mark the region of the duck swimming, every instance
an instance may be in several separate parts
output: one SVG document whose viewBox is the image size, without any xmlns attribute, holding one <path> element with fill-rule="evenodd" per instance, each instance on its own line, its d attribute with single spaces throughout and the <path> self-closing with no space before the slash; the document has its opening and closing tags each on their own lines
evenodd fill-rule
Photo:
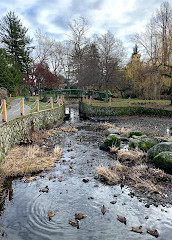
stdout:
<svg viewBox="0 0 172 240">
<path fill-rule="evenodd" d="M 44 192 L 48 193 L 49 189 L 49 187 L 47 186 L 43 188 L 38 191 L 43 192 Z"/>
<path fill-rule="evenodd" d="M 73 221 L 69 220 L 69 224 L 73 226 L 73 227 L 77 227 L 78 230 L 79 228 L 79 220 L 77 219 Z"/>
<path fill-rule="evenodd" d="M 75 219 L 81 220 L 82 219 L 86 217 L 87 217 L 87 215 L 83 213 L 79 212 L 81 213 L 75 213 Z"/>
<path fill-rule="evenodd" d="M 118 215 L 117 214 L 117 218 L 118 220 L 126 225 L 126 221 L 127 221 L 125 217 Z"/>
<path fill-rule="evenodd" d="M 48 214 L 49 220 L 49 222 L 54 215 L 54 210 L 51 210 Z"/>
<path fill-rule="evenodd" d="M 140 233 L 141 235 L 142 231 L 142 226 L 138 226 L 140 227 L 132 227 L 131 231 L 133 231 L 137 233 Z"/>
<path fill-rule="evenodd" d="M 148 229 L 147 232 L 148 233 L 151 235 L 156 237 L 156 239 L 159 235 L 158 231 L 156 230 L 158 229 Z"/>
<path fill-rule="evenodd" d="M 106 207 L 103 205 L 101 209 L 102 214 L 104 215 L 106 212 Z"/>
</svg>

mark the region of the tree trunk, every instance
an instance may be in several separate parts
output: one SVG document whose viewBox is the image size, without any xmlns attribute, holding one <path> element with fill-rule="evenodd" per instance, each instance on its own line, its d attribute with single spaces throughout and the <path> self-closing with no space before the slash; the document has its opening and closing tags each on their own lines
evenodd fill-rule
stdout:
<svg viewBox="0 0 172 240">
<path fill-rule="evenodd" d="M 170 91 L 171 91 L 170 98 L 171 102 L 170 105 L 172 105 L 172 76 L 171 78 Z"/>
</svg>

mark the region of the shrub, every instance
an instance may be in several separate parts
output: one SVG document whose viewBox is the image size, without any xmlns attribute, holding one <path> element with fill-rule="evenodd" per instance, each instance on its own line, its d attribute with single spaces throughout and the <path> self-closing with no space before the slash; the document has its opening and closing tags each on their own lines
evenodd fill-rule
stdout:
<svg viewBox="0 0 172 240">
<path fill-rule="evenodd" d="M 120 143 L 121 141 L 119 137 L 115 136 L 111 136 L 107 138 L 104 142 L 104 143 L 110 147 L 114 146 L 119 147 L 120 147 Z"/>
</svg>

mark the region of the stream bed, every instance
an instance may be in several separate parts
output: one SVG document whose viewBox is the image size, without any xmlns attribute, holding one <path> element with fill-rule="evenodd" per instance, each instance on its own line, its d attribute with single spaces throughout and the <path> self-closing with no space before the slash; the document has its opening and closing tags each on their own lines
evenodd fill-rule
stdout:
<svg viewBox="0 0 172 240">
<path fill-rule="evenodd" d="M 52 139 L 54 145 L 59 144 L 63 150 L 63 155 L 61 159 L 51 171 L 45 173 L 45 177 L 41 178 L 38 173 L 36 181 L 25 183 L 20 180 L 22 179 L 13 180 L 11 184 L 10 196 L 6 200 L 4 209 L 1 213 L 0 227 L 0 231 L 4 233 L 2 239 L 19 240 L 80 240 L 109 240 L 113 239 L 122 240 L 136 240 L 140 239 L 147 240 L 156 238 L 147 233 L 147 228 L 156 228 L 160 234 L 158 239 L 165 240 L 172 240 L 172 210 L 171 206 L 167 207 L 160 206 L 156 207 L 152 205 L 148 208 L 145 207 L 145 201 L 140 202 L 136 197 L 129 196 L 130 190 L 126 185 L 121 191 L 120 185 L 112 186 L 105 185 L 94 178 L 96 175 L 96 167 L 101 165 L 110 166 L 114 164 L 115 160 L 106 152 L 99 150 L 99 145 L 104 136 L 99 132 L 94 130 L 95 122 L 87 121 L 80 121 L 79 116 L 78 109 L 73 107 L 70 110 L 71 119 L 62 125 L 66 126 L 71 125 L 77 128 L 79 132 L 73 133 L 61 133 L 61 135 L 53 136 Z M 83 212 L 88 216 L 81 220 L 79 229 L 73 227 L 69 224 L 69 220 L 74 218 L 75 212 Z M 143 233 L 139 234 L 131 231 L 131 227 L 142 225 Z M 117 215 L 125 216 L 127 220 L 127 224 L 125 225 L 117 220 Z M 55 215 L 49 222 L 48 212 L 54 208 Z M 48 194 L 38 191 L 45 186 L 49 187 Z M 103 216 L 101 209 L 103 203 L 108 211 Z M 112 200 L 117 200 L 116 204 L 110 204 Z M 49 180 L 50 175 L 54 175 L 54 179 Z M 62 177 L 62 182 L 57 180 Z M 72 164 L 72 171 L 69 170 Z"/>
</svg>

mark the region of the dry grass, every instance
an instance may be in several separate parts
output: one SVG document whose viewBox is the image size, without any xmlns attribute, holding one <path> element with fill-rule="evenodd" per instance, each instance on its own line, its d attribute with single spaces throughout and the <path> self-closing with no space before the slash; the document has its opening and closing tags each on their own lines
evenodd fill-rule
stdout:
<svg viewBox="0 0 172 240">
<path fill-rule="evenodd" d="M 76 127 L 69 126 L 65 126 L 67 127 L 61 127 L 60 130 L 64 132 L 78 132 L 78 129 L 74 128 Z"/>
<path fill-rule="evenodd" d="M 108 147 L 110 148 L 110 152 L 113 153 L 117 153 L 119 149 L 119 147 L 113 146 L 112 147 Z"/>
<path fill-rule="evenodd" d="M 62 150 L 57 145 L 54 149 L 53 153 L 50 156 L 47 151 L 42 149 L 37 145 L 33 145 L 35 146 L 30 146 L 26 147 L 22 146 L 21 147 L 17 147 L 11 150 L 2 162 L 1 165 L 1 170 L 2 176 L 7 177 L 23 176 L 28 174 L 33 173 L 39 172 L 43 170 L 49 170 L 55 166 L 55 162 L 59 160 L 62 154 Z"/>
<path fill-rule="evenodd" d="M 106 123 L 102 123 L 102 126 L 104 129 L 105 130 L 109 128 L 113 128 L 119 130 L 120 132 L 120 128 L 116 126 L 115 125 L 108 122 L 104 122 Z"/>
<path fill-rule="evenodd" d="M 142 151 L 129 151 L 119 150 L 117 153 L 117 160 L 121 162 L 133 162 L 139 164 L 141 163 L 145 155 Z"/>
<path fill-rule="evenodd" d="M 164 189 L 161 184 L 155 184 L 154 182 L 154 178 L 152 173 L 148 171 L 148 167 L 147 166 L 143 164 L 131 167 L 128 167 L 122 164 L 116 164 L 110 168 L 101 166 L 97 168 L 97 172 L 100 178 L 104 179 L 106 183 L 107 182 L 110 183 L 117 184 L 121 182 L 120 178 L 125 175 L 126 181 L 128 180 L 127 184 L 136 188 L 143 192 L 147 191 L 150 192 L 155 192 L 161 194 Z"/>
<path fill-rule="evenodd" d="M 128 135 L 132 130 L 125 127 L 123 127 L 120 129 L 120 133 L 126 135 Z"/>
<path fill-rule="evenodd" d="M 106 181 L 116 184 L 119 182 L 121 176 L 123 176 L 123 172 L 125 172 L 128 168 L 128 167 L 123 165 L 119 163 L 110 168 L 102 166 L 97 167 L 97 172 L 99 176 L 104 178 Z"/>
<path fill-rule="evenodd" d="M 119 180 L 119 178 L 117 174 L 113 171 L 107 167 L 106 167 L 101 166 L 97 167 L 97 172 L 99 176 L 104 178 L 110 182 L 115 183 L 113 184 L 117 184 Z"/>
<path fill-rule="evenodd" d="M 115 125 L 111 123 L 107 122 L 100 124 L 100 128 L 102 128 L 102 130 L 107 130 L 109 128 L 113 128 L 118 130 L 119 132 L 120 130 L 120 134 L 128 135 L 132 130 L 125 127 L 119 128 L 121 127 L 118 127 Z"/>
</svg>

